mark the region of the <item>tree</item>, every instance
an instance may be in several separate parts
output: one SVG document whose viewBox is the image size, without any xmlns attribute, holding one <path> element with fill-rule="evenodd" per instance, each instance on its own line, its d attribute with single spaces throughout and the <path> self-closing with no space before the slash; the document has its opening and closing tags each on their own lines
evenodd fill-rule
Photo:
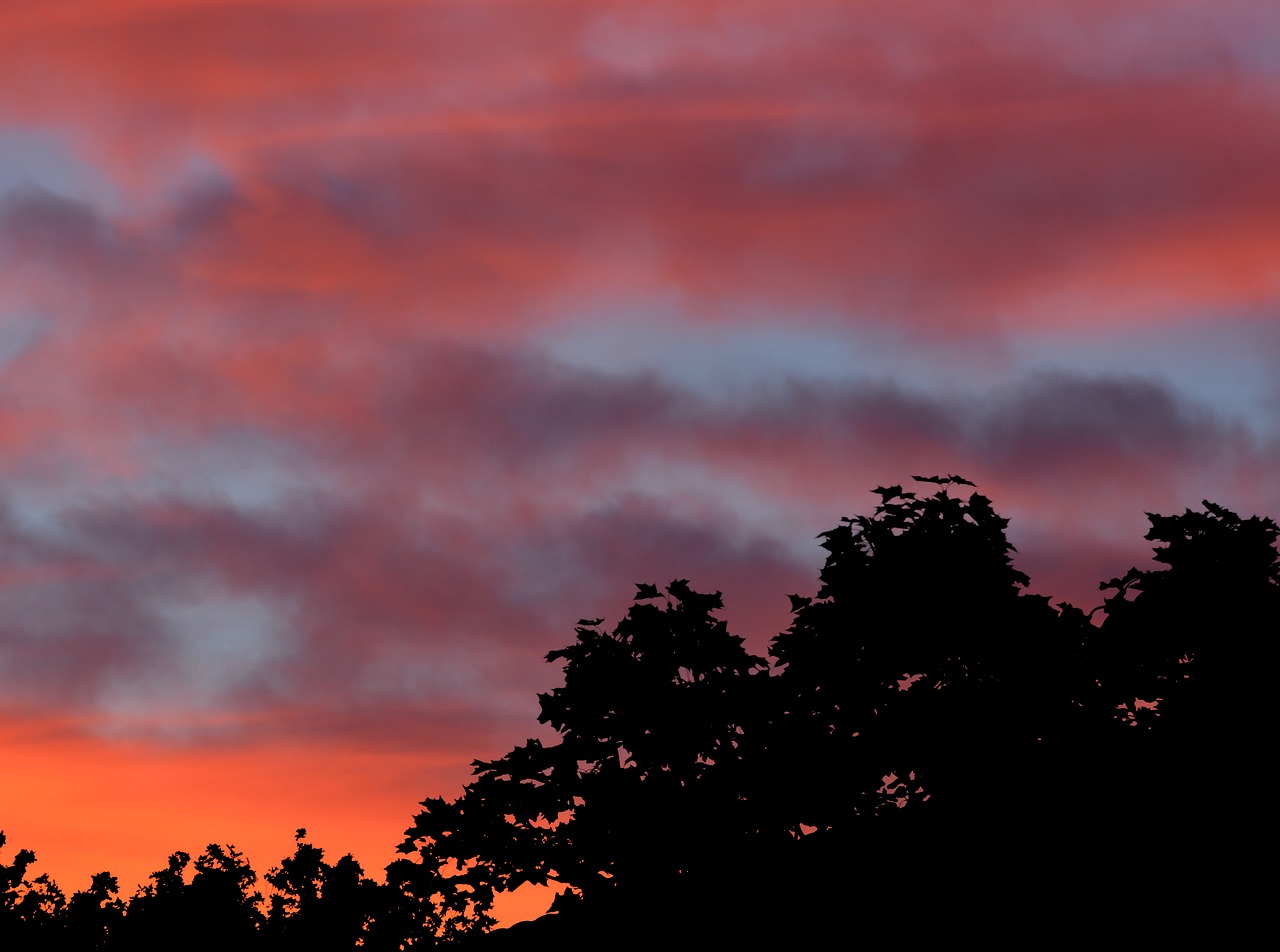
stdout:
<svg viewBox="0 0 1280 952">
<path fill-rule="evenodd" d="M 297 829 L 295 853 L 269 871 L 264 878 L 273 889 L 265 932 L 267 946 L 274 950 L 296 949 L 317 952 L 363 948 L 399 948 L 399 941 L 377 942 L 386 930 L 387 888 L 365 878 L 363 870 L 349 853 L 331 865 L 323 860 L 323 850 L 305 841 L 306 829 Z"/>
<path fill-rule="evenodd" d="M 111 948 L 123 922 L 126 907 L 118 898 L 118 880 L 106 871 L 93 875 L 89 889 L 73 893 L 62 914 L 63 940 L 67 949 L 87 950 Z"/>
<path fill-rule="evenodd" d="M 475 777 L 457 800 L 425 799 L 381 887 L 348 854 L 331 865 L 298 829 L 295 851 L 264 877 L 275 891 L 265 918 L 255 872 L 235 848 L 211 845 L 196 859 L 177 851 L 125 907 L 108 872 L 68 899 L 47 876 L 29 876 L 36 855 L 23 849 L 0 867 L 0 946 L 7 950 L 230 948 L 402 950 L 471 939 L 491 926 L 494 894 L 526 883 L 566 885 L 559 916 L 488 942 L 491 947 L 603 945 L 623 929 L 633 945 L 716 937 L 724 944 L 793 945 L 817 925 L 813 911 L 861 905 L 864 941 L 913 941 L 980 928 L 1025 945 L 1030 930 L 1115 919 L 1126 929 L 1189 932 L 1209 913 L 1218 943 L 1252 937 L 1241 926 L 1264 901 L 1261 876 L 1230 876 L 1268 818 L 1260 760 L 1269 739 L 1271 642 L 1280 620 L 1280 530 L 1270 518 L 1244 518 L 1214 503 L 1173 516 L 1148 514 L 1157 569 L 1134 569 L 1101 585 L 1106 601 L 1091 613 L 1026 592 L 1029 580 L 1013 566 L 1006 521 L 960 476 L 914 477 L 938 489 L 930 495 L 879 487 L 880 505 L 820 535 L 827 554 L 816 596 L 791 595 L 793 622 L 769 646 L 774 666 L 751 654 L 718 616 L 722 601 L 677 579 L 665 588 L 639 584 L 633 606 L 610 632 L 599 618 L 579 622 L 574 643 L 546 657 L 563 665 L 564 685 L 538 697 L 551 742 L 532 739 L 494 761 L 474 761 Z"/>
<path fill-rule="evenodd" d="M 984 496 L 952 497 L 958 477 L 930 477 L 942 490 L 926 498 L 889 486 L 873 516 L 855 516 L 822 537 L 829 553 L 817 599 L 793 597 L 795 623 L 773 643 L 782 702 L 761 760 L 769 776 L 808 779 L 778 793 L 787 821 L 812 830 L 809 867 L 840 889 L 872 893 L 884 915 L 927 901 L 940 923 L 965 915 L 1008 920 L 1008 909 L 1034 909 L 1034 916 L 1061 915 L 1068 895 L 1078 894 L 1082 869 L 1092 878 L 1089 906 L 1131 916 L 1134 901 L 1186 922 L 1191 901 L 1241 905 L 1214 871 L 1238 863 L 1237 845 L 1256 833 L 1259 817 L 1220 787 L 1226 777 L 1234 792 L 1251 783 L 1270 704 L 1251 672 L 1270 672 L 1268 636 L 1280 621 L 1280 572 L 1273 521 L 1244 518 L 1206 501 L 1205 512 L 1149 516 L 1159 571 L 1132 570 L 1100 587 L 1109 592 L 1097 627 L 1075 607 L 1024 593 L 1028 579 L 1012 567 L 1005 526 Z M 899 856 L 894 875 L 849 861 L 856 853 Z"/>
<path fill-rule="evenodd" d="M 1099 586 L 1110 594 L 1105 601 L 1104 642 L 1110 691 L 1117 702 L 1126 705 L 1130 721 L 1150 724 L 1154 717 L 1188 719 L 1220 738 L 1223 718 L 1237 719 L 1262 696 L 1257 691 L 1241 690 L 1268 644 L 1269 624 L 1280 615 L 1280 560 L 1276 552 L 1277 526 L 1273 520 L 1254 516 L 1246 519 L 1205 499 L 1203 512 L 1189 510 L 1173 517 L 1147 513 L 1151 528 L 1145 538 L 1158 544 L 1152 557 L 1166 568 L 1130 571 Z M 1164 702 L 1159 710 L 1138 704 L 1158 698 Z"/>
<path fill-rule="evenodd" d="M 1275 546 L 1279 532 L 1274 520 L 1254 516 L 1247 518 L 1205 500 L 1203 509 L 1170 516 L 1147 513 L 1151 527 L 1145 538 L 1156 543 L 1153 559 L 1165 567 L 1148 571 L 1135 568 L 1099 586 L 1108 594 L 1098 640 L 1097 674 L 1111 718 L 1127 728 L 1109 751 L 1109 770 L 1142 795 L 1130 799 L 1131 813 L 1140 814 L 1144 824 L 1188 827 L 1187 817 L 1218 816 L 1210 837 L 1219 839 L 1233 821 L 1250 822 L 1248 810 L 1227 811 L 1219 784 L 1239 785 L 1251 777 L 1271 719 L 1270 693 L 1264 681 L 1273 669 L 1273 640 L 1280 617 L 1280 557 Z"/>
<path fill-rule="evenodd" d="M 65 905 L 65 895 L 46 874 L 28 879 L 28 870 L 36 862 L 36 854 L 30 850 L 24 849 L 16 852 L 11 865 L 0 862 L 0 941 L 4 948 L 21 948 L 31 944 L 40 936 L 50 934 L 58 923 Z M 0 830 L 0 848 L 5 847 L 6 837 Z"/>
<path fill-rule="evenodd" d="M 953 488 L 974 485 L 961 477 L 914 477 L 940 489 L 924 497 L 897 485 L 874 490 L 882 499 L 871 516 L 852 516 L 819 537 L 828 553 L 816 598 L 792 596 L 794 621 L 769 649 L 780 669 L 769 774 L 785 780 L 775 799 L 784 806 L 787 825 L 840 831 L 857 816 L 891 814 L 928 804 L 928 813 L 974 816 L 1007 809 L 1039 745 L 1051 744 L 1061 732 L 1084 685 L 1080 663 L 1085 624 L 1082 613 L 1068 608 L 1055 613 L 1045 597 L 1025 594 L 1029 578 L 1012 566 L 1013 547 L 1004 535 L 1007 523 L 978 492 L 953 497 Z"/>
<path fill-rule="evenodd" d="M 635 605 L 611 633 L 597 620 L 580 621 L 576 643 L 547 657 L 565 663 L 564 686 L 541 698 L 541 720 L 561 736 L 551 745 L 533 739 L 496 761 L 476 761 L 477 777 L 456 801 L 427 800 L 403 846 L 431 876 L 452 861 L 473 899 L 526 882 L 567 884 L 587 911 L 583 924 L 618 919 L 634 933 L 657 908 L 668 927 L 685 911 L 707 933 L 757 939 L 770 926 L 781 937 L 798 924 L 782 916 L 763 922 L 758 914 L 779 869 L 801 871 L 806 904 L 833 905 L 870 889 L 886 911 L 898 895 L 873 857 L 925 849 L 925 831 L 941 825 L 986 831 L 997 814 L 1027 813 L 1051 784 L 1044 751 L 1071 747 L 1088 687 L 1084 662 L 1090 626 L 1084 612 L 1023 592 L 1029 580 L 1012 566 L 1005 521 L 980 494 L 951 495 L 956 486 L 973 486 L 961 477 L 916 477 L 939 488 L 932 496 L 883 487 L 874 515 L 851 517 L 820 537 L 828 552 L 817 597 L 791 596 L 795 621 L 769 648 L 776 667 L 750 654 L 713 613 L 722 607 L 719 595 L 701 595 L 680 580 L 667 587 L 666 598 L 652 585 L 639 585 Z M 933 848 L 928 859 L 915 858 L 912 878 L 937 884 L 958 875 L 943 851 Z"/>
<path fill-rule="evenodd" d="M 197 929 L 204 946 L 244 949 L 257 948 L 263 917 L 259 909 L 262 899 L 261 893 L 252 890 L 258 876 L 243 855 L 232 846 L 210 844 L 194 862 L 194 873 L 189 883 L 185 876 L 192 865 L 190 853 L 179 851 L 169 856 L 166 868 L 150 874 L 150 883 L 140 888 L 130 902 L 121 928 L 124 939 L 117 947 L 142 950 L 169 950 L 180 944 L 179 938 Z"/>
<path fill-rule="evenodd" d="M 451 881 L 478 906 L 486 906 L 494 889 L 512 889 L 524 883 L 562 883 L 600 909 L 616 901 L 639 902 L 661 890 L 669 897 L 704 878 L 708 869 L 722 870 L 751 828 L 742 753 L 748 722 L 760 707 L 755 692 L 767 669 L 764 659 L 750 655 L 714 612 L 722 607 L 721 595 L 698 593 L 682 579 L 667 585 L 665 596 L 653 585 L 639 584 L 635 604 L 610 633 L 598 619 L 580 621 L 575 643 L 546 657 L 564 663 L 564 686 L 540 696 L 541 720 L 559 734 L 559 741 L 546 745 L 534 738 L 496 761 L 475 761 L 476 778 L 456 802 L 428 799 L 401 847 L 433 873 L 453 862 L 459 871 Z"/>
</svg>

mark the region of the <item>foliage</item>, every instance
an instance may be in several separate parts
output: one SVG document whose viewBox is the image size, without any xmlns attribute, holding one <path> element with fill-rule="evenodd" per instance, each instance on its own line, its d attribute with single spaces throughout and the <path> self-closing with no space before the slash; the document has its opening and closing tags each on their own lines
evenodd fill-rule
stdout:
<svg viewBox="0 0 1280 952">
<path fill-rule="evenodd" d="M 151 874 L 149 883 L 141 887 L 129 903 L 121 929 L 124 947 L 140 949 L 169 949 L 172 944 L 172 937 L 188 930 L 192 922 L 202 923 L 202 938 L 211 945 L 226 945 L 247 949 L 255 947 L 264 919 L 260 910 L 262 894 L 253 889 L 258 876 L 242 854 L 231 846 L 211 844 L 193 863 L 190 854 L 180 851 L 170 854 L 166 867 Z M 186 874 L 193 871 L 189 882 Z"/>
<path fill-rule="evenodd" d="M 69 948 L 88 950 L 109 948 L 112 940 L 122 925 L 126 907 L 118 897 L 119 888 L 117 879 L 107 871 L 92 875 L 90 887 L 72 895 L 65 908 L 62 920 L 64 935 L 63 940 Z"/>
<path fill-rule="evenodd" d="M 273 889 L 265 931 L 267 945 L 273 950 L 302 949 L 315 952 L 356 948 L 399 948 L 399 940 L 391 940 L 389 890 L 364 876 L 364 870 L 349 853 L 332 864 L 325 863 L 323 850 L 305 841 L 306 829 L 298 829 L 295 834 L 296 846 L 294 854 L 269 871 L 264 878 Z"/>
<path fill-rule="evenodd" d="M 402 849 L 416 853 L 434 870 L 455 857 L 470 894 L 488 899 L 491 889 L 512 889 L 526 882 L 566 884 L 584 896 L 610 893 L 636 883 L 674 882 L 704 866 L 706 856 L 741 838 L 746 826 L 737 789 L 742 780 L 743 734 L 758 705 L 752 682 L 765 671 L 764 659 L 753 656 L 713 613 L 722 607 L 720 595 L 699 593 L 681 579 L 667 586 L 665 596 L 653 585 L 639 585 L 635 605 L 610 633 L 596 619 L 579 622 L 576 644 L 548 654 L 548 661 L 564 661 L 564 686 L 540 696 L 541 720 L 561 736 L 548 746 L 533 738 L 496 761 L 475 761 L 477 778 L 458 801 L 426 800 Z"/>
<path fill-rule="evenodd" d="M 0 862 L 0 941 L 0 947 L 15 946 L 30 941 L 36 936 L 52 932 L 61 919 L 66 904 L 64 894 L 46 874 L 28 879 L 28 871 L 37 859 L 31 850 L 23 849 L 16 852 L 10 865 Z M 0 849 L 7 843 L 4 833 L 0 830 Z"/>
<path fill-rule="evenodd" d="M 212 844 L 197 859 L 177 851 L 126 904 L 105 871 L 68 899 L 46 875 L 30 876 L 35 854 L 22 849 L 0 867 L 0 944 L 6 949 L 170 949 L 198 931 L 200 945 L 281 950 L 397 950 L 472 940 L 491 926 L 494 894 L 526 884 L 563 884 L 560 925 L 544 926 L 531 943 L 599 944 L 595 930 L 624 928 L 635 942 L 662 942 L 685 915 L 682 937 L 792 944 L 810 913 L 774 914 L 779 869 L 803 885 L 802 910 L 835 908 L 856 894 L 894 942 L 897 917 L 916 920 L 924 896 L 939 934 L 961 919 L 1025 909 L 1044 920 L 1047 896 L 1078 896 L 1083 848 L 1097 883 L 1091 908 L 1193 894 L 1201 904 L 1233 902 L 1212 871 L 1234 863 L 1231 844 L 1249 841 L 1256 812 L 1238 801 L 1251 787 L 1269 719 L 1269 642 L 1280 620 L 1280 531 L 1270 518 L 1243 518 L 1214 503 L 1173 516 L 1148 514 L 1156 568 L 1136 569 L 1100 585 L 1106 601 L 1091 613 L 1026 592 L 1030 580 L 1013 566 L 1006 520 L 960 476 L 914 477 L 938 489 L 928 494 L 882 486 L 873 514 L 852 516 L 819 537 L 827 555 L 815 596 L 791 595 L 792 623 L 768 646 L 771 663 L 750 653 L 719 617 L 722 601 L 677 579 L 664 589 L 638 584 L 634 605 L 611 631 L 598 619 L 579 621 L 575 642 L 546 656 L 563 665 L 563 685 L 540 697 L 541 721 L 556 740 L 531 739 L 494 761 L 474 761 L 475 778 L 457 799 L 426 798 L 382 884 L 370 881 L 350 854 L 330 864 L 299 829 L 294 852 L 263 877 L 273 893 L 265 905 L 254 870 L 236 849 Z M 1186 862 L 1190 855 L 1206 856 L 1202 874 Z"/>
<path fill-rule="evenodd" d="M 176 851 L 127 902 L 119 898 L 117 879 L 106 872 L 93 875 L 89 887 L 67 898 L 47 876 L 28 876 L 36 857 L 30 850 L 17 851 L 11 864 L 0 863 L 0 949 L 8 950 L 122 950 L 146 952 L 185 947 L 254 950 L 324 952 L 359 948 L 371 952 L 397 952 L 402 948 L 432 946 L 442 939 L 454 939 L 492 924 L 492 919 L 470 915 L 458 916 L 450 928 L 439 929 L 440 912 L 432 924 L 424 921 L 425 911 L 436 907 L 404 892 L 402 883 L 390 874 L 391 886 L 368 879 L 352 855 L 327 864 L 322 850 L 305 841 L 305 830 L 299 829 L 294 852 L 263 877 L 273 891 L 268 903 L 255 887 L 259 876 L 235 847 L 211 844 L 193 861 L 190 853 Z M 430 879 L 419 868 L 407 872 L 424 887 Z"/>
<path fill-rule="evenodd" d="M 786 825 L 835 829 L 855 816 L 882 814 L 929 802 L 932 814 L 1006 809 L 1011 781 L 1018 782 L 1035 745 L 1067 729 L 1073 706 L 1086 691 L 1080 660 L 1086 627 L 1079 611 L 1054 612 L 1045 597 L 1025 594 L 1029 578 L 1013 567 L 1006 519 L 997 515 L 985 495 L 952 496 L 954 487 L 973 485 L 960 477 L 915 477 L 940 489 L 927 497 L 895 486 L 874 490 L 882 499 L 872 516 L 852 516 L 819 537 L 828 553 L 816 598 L 792 596 L 794 622 L 770 647 L 779 667 L 777 696 L 782 710 L 773 712 L 768 774 L 781 782 L 774 799 L 784 805 Z M 804 789 L 796 789 L 795 777 L 807 777 Z"/>
<path fill-rule="evenodd" d="M 775 869 L 803 869 L 812 902 L 836 902 L 853 889 L 875 897 L 887 916 L 901 899 L 876 865 L 852 858 L 914 854 L 912 878 L 959 910 L 981 900 L 984 878 L 1070 852 L 1092 830 L 1144 810 L 1130 834 L 1153 858 L 1177 807 L 1185 829 L 1188 800 L 1167 791 L 1202 788 L 1208 748 L 1186 745 L 1194 733 L 1223 739 L 1232 683 L 1256 649 L 1256 631 L 1279 618 L 1275 524 L 1205 503 L 1206 512 L 1150 517 L 1160 571 L 1134 571 L 1102 587 L 1115 592 L 1095 614 L 1026 591 L 1030 580 L 1013 566 L 1006 520 L 960 476 L 914 478 L 938 488 L 929 494 L 882 486 L 874 513 L 854 516 L 819 537 L 828 553 L 816 597 L 792 595 L 793 622 L 770 646 L 771 666 L 751 655 L 712 613 L 722 607 L 718 595 L 700 595 L 678 580 L 666 592 L 640 584 L 635 606 L 611 633 L 594 620 L 580 622 L 575 643 L 547 657 L 564 663 L 564 685 L 541 698 L 541 720 L 560 735 L 555 744 L 530 740 L 496 761 L 476 761 L 476 778 L 456 801 L 426 800 L 403 847 L 432 872 L 454 863 L 473 898 L 529 882 L 567 884 L 597 916 L 621 908 L 631 924 L 648 903 L 660 902 L 667 919 L 695 885 L 705 911 L 719 883 L 767 880 Z M 1183 727 L 1134 733 L 1135 711 L 1150 714 L 1181 711 Z"/>
<path fill-rule="evenodd" d="M 1279 531 L 1271 518 L 1244 517 L 1205 500 L 1203 510 L 1168 516 L 1147 513 L 1151 526 L 1146 538 L 1156 544 L 1153 558 L 1162 568 L 1130 571 L 1099 586 L 1107 595 L 1095 659 L 1107 713 L 1126 728 L 1124 738 L 1110 742 L 1103 768 L 1137 792 L 1125 800 L 1127 823 L 1181 830 L 1184 841 L 1196 828 L 1186 818 L 1215 816 L 1214 828 L 1200 827 L 1200 847 L 1210 856 L 1225 842 L 1253 836 L 1245 792 L 1254 786 L 1258 753 L 1270 742 L 1266 732 L 1273 719 L 1271 695 L 1265 680 L 1273 669 L 1271 644 L 1280 621 L 1280 559 L 1275 548 Z"/>
<path fill-rule="evenodd" d="M 1130 569 L 1125 575 L 1101 584 L 1106 597 L 1107 667 L 1113 678 L 1109 686 L 1114 699 L 1132 708 L 1135 701 L 1182 691 L 1193 680 L 1204 704 L 1195 717 L 1212 719 L 1214 710 L 1226 710 L 1250 699 L 1238 687 L 1259 652 L 1266 629 L 1258 625 L 1280 615 L 1280 563 L 1275 548 L 1279 529 L 1273 520 L 1256 516 L 1246 519 L 1206 500 L 1204 513 L 1190 510 L 1172 517 L 1147 513 L 1151 528 L 1145 538 L 1158 544 L 1152 557 L 1165 568 L 1153 570 Z M 1188 702 L 1169 698 L 1162 715 Z"/>
</svg>

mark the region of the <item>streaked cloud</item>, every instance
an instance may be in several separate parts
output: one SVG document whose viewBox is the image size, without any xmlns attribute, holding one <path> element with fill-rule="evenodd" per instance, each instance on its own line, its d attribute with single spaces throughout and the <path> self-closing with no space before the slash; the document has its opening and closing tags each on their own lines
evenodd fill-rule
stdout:
<svg viewBox="0 0 1280 952">
<path fill-rule="evenodd" d="M 419 797 L 463 782 L 470 758 L 498 753 L 533 729 L 537 694 L 556 676 L 540 659 L 570 638 L 577 618 L 620 615 L 635 583 L 682 578 L 725 593 L 729 622 L 759 649 L 788 622 L 786 593 L 813 591 L 821 554 L 812 537 L 914 473 L 962 472 L 996 501 L 1037 590 L 1092 608 L 1097 582 L 1146 557 L 1144 511 L 1175 511 L 1207 497 L 1247 513 L 1280 514 L 1280 342 L 1276 335 L 1280 144 L 1277 15 L 1265 2 L 1005 2 L 504 2 L 377 0 L 105 0 L 6 8 L 0 15 L 0 663 L 6 759 L 44 777 L 7 805 L 39 851 L 59 818 L 38 805 L 77 803 L 83 780 L 59 764 L 92 763 L 120 794 L 74 832 L 127 823 L 146 784 L 191 798 L 200 816 L 233 817 L 200 791 L 210 774 L 259 787 L 252 843 L 273 844 L 318 811 L 335 824 L 331 849 L 362 851 L 379 829 L 395 839 Z M 112 855 L 106 839 L 86 852 L 59 833 L 56 872 Z M 341 819 L 409 797 L 385 824 Z M 302 799 L 290 772 L 325 793 Z M 155 867 L 117 868 L 126 882 Z"/>
</svg>

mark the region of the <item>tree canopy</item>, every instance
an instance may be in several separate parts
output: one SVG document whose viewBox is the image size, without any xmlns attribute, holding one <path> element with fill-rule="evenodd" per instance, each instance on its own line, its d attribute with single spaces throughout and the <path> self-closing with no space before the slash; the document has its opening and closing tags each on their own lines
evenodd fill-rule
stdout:
<svg viewBox="0 0 1280 952">
<path fill-rule="evenodd" d="M 597 619 L 580 621 L 575 644 L 549 654 L 548 661 L 564 660 L 565 685 L 541 696 L 541 720 L 560 734 L 560 741 L 548 746 L 533 738 L 496 761 L 475 761 L 477 777 L 459 801 L 426 800 L 403 848 L 436 865 L 443 854 L 461 861 L 467 870 L 458 876 L 482 896 L 485 888 L 511 889 L 527 882 L 543 884 L 553 880 L 573 887 L 575 894 L 608 904 L 611 895 L 632 890 L 677 889 L 681 880 L 698 875 L 741 843 L 752 826 L 747 804 L 743 738 L 761 707 L 753 681 L 767 670 L 765 659 L 751 655 L 713 612 L 722 607 L 720 595 L 695 592 L 685 580 L 676 580 L 662 592 L 650 584 L 638 584 L 635 604 L 611 632 Z"/>
<path fill-rule="evenodd" d="M 793 623 L 769 645 L 769 660 L 751 655 L 716 616 L 721 595 L 697 593 L 682 579 L 665 588 L 638 583 L 635 604 L 611 632 L 596 619 L 580 622 L 575 643 L 547 656 L 564 664 L 564 685 L 540 697 L 542 720 L 560 735 L 553 745 L 531 740 L 495 761 L 475 761 L 476 778 L 456 801 L 426 800 L 402 848 L 438 868 L 452 857 L 473 897 L 535 881 L 569 886 L 558 906 L 585 925 L 622 912 L 635 925 L 659 907 L 669 926 L 685 908 L 705 920 L 708 908 L 736 908 L 744 917 L 708 928 L 745 938 L 761 926 L 745 914 L 780 870 L 802 870 L 809 902 L 874 901 L 886 922 L 928 897 L 954 914 L 1002 899 L 1038 909 L 1048 895 L 1067 896 L 1066 860 L 1092 837 L 1093 863 L 1131 864 L 1135 850 L 1153 863 L 1172 858 L 1168 845 L 1203 818 L 1188 811 L 1203 788 L 1209 745 L 1258 731 L 1259 704 L 1244 701 L 1253 720 L 1227 727 L 1240 703 L 1238 684 L 1261 631 L 1274 631 L 1280 614 L 1275 522 L 1242 518 L 1215 504 L 1174 516 L 1149 515 L 1159 570 L 1136 570 L 1100 586 L 1110 596 L 1092 613 L 1027 592 L 1029 578 L 1014 567 L 1004 518 L 961 476 L 914 477 L 934 493 L 880 486 L 874 513 L 850 517 L 819 537 L 827 555 L 816 596 L 791 595 Z M 1167 873 L 1147 872 L 1128 887 L 1150 896 L 1168 886 Z M 1126 833 L 1108 842 L 1101 832 L 1123 821 Z"/>
<path fill-rule="evenodd" d="M 330 864 L 299 828 L 294 852 L 261 878 L 234 847 L 212 844 L 199 856 L 177 851 L 128 899 L 107 871 L 68 898 L 46 875 L 32 875 L 36 854 L 22 848 L 0 863 L 0 945 L 7 949 L 167 949 L 192 943 L 241 949 L 393 950 L 479 942 L 490 946 L 598 942 L 600 929 L 650 943 L 673 936 L 789 942 L 837 908 L 858 908 L 860 935 L 885 941 L 991 930 L 1068 929 L 1140 908 L 1144 922 L 1188 923 L 1207 909 L 1243 909 L 1248 888 L 1220 877 L 1261 821 L 1248 800 L 1269 716 L 1270 644 L 1280 621 L 1280 560 L 1275 522 L 1210 504 L 1175 515 L 1148 514 L 1156 568 L 1134 569 L 1101 584 L 1102 604 L 1090 612 L 1031 593 L 992 502 L 961 476 L 933 476 L 875 490 L 880 504 L 818 536 L 827 554 L 815 595 L 791 594 L 792 621 L 758 657 L 723 621 L 721 594 L 696 591 L 687 580 L 637 584 L 632 606 L 612 629 L 600 618 L 579 620 L 572 643 L 546 656 L 563 670 L 563 684 L 540 696 L 540 721 L 555 740 L 530 739 L 494 760 L 474 760 L 474 777 L 458 798 L 426 798 L 382 884 L 369 878 L 350 854 Z M 524 930 L 490 933 L 494 895 L 529 883 L 565 887 L 552 914 Z"/>
</svg>

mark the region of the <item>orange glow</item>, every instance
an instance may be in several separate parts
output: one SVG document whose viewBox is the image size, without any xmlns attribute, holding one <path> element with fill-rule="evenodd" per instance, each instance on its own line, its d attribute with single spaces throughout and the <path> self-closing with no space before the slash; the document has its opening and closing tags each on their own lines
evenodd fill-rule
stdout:
<svg viewBox="0 0 1280 952">
<path fill-rule="evenodd" d="M 470 752 L 431 752 L 407 749 L 364 752 L 319 738 L 312 742 L 274 740 L 199 747 L 166 746 L 91 736 L 82 720 L 12 716 L 0 720 L 0 760 L 21 767 L 13 771 L 0 794 L 0 812 L 10 848 L 31 848 L 38 858 L 32 874 L 47 872 L 68 892 L 86 887 L 90 874 L 107 869 L 118 877 L 127 896 L 178 849 L 198 854 L 208 843 L 230 843 L 245 853 L 260 876 L 292 852 L 294 828 L 306 826 L 310 841 L 325 849 L 330 861 L 350 851 L 375 879 L 392 859 L 425 791 L 458 790 L 470 774 Z"/>
<path fill-rule="evenodd" d="M 196 855 L 210 843 L 231 844 L 244 853 L 259 875 L 258 889 L 267 890 L 260 876 L 293 852 L 295 827 L 306 826 L 309 840 L 324 849 L 329 862 L 350 851 L 369 876 L 381 880 L 383 866 L 402 855 L 394 852 L 425 791 L 458 791 L 471 774 L 470 752 L 377 751 L 364 752 L 317 740 L 312 743 L 273 741 L 212 747 L 170 747 L 91 736 L 74 718 L 0 717 L 0 761 L 22 765 L 0 792 L 0 814 L 8 841 L 6 858 L 16 849 L 31 848 L 38 856 L 31 875 L 47 873 L 68 893 L 86 887 L 91 874 L 106 870 L 117 876 L 126 899 L 177 849 Z M 557 889 L 528 886 L 498 898 L 493 914 L 504 925 L 544 913 Z"/>
</svg>

